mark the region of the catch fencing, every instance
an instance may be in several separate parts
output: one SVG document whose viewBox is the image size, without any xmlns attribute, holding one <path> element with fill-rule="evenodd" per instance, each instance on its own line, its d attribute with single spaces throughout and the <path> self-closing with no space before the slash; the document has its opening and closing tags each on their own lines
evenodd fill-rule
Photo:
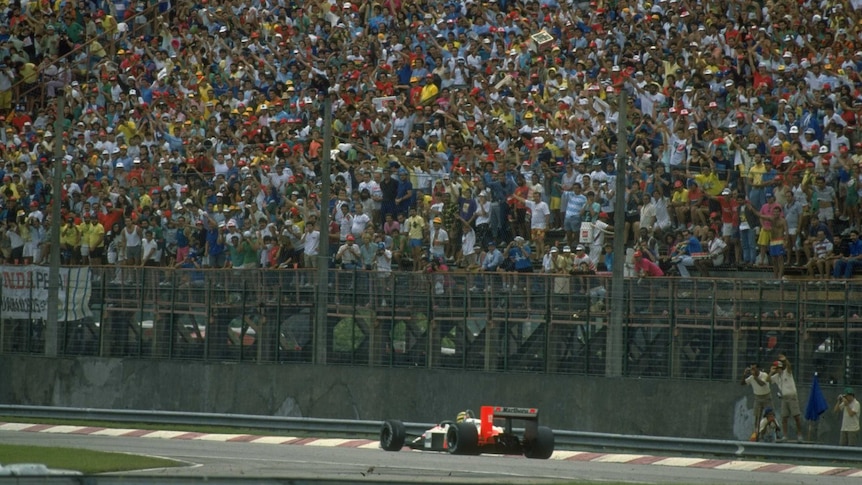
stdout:
<svg viewBox="0 0 862 485">
<path fill-rule="evenodd" d="M 187 270 L 168 268 L 91 267 L 83 289 L 82 278 L 67 277 L 59 314 L 72 316 L 59 323 L 60 352 L 65 355 L 218 361 L 312 363 L 316 339 L 325 339 L 325 364 L 459 369 L 480 371 L 604 375 L 607 327 L 610 316 L 610 276 L 569 276 L 537 274 L 426 273 L 329 270 L 328 281 L 318 281 L 316 270 L 276 269 Z M 855 384 L 862 382 L 862 285 L 855 281 L 779 281 L 720 278 L 624 279 L 623 340 L 624 376 L 726 380 L 739 378 L 750 361 L 765 367 L 785 352 L 801 376 L 818 371 L 822 383 Z M 0 313 L 0 353 L 43 353 L 46 322 L 38 304 Z M 35 292 L 38 278 L 13 280 L 8 287 L 5 277 L 0 296 L 6 306 L 12 293 Z M 314 324 L 321 285 L 328 286 L 326 325 Z M 84 298 L 85 316 L 75 307 L 77 299 Z"/>
</svg>

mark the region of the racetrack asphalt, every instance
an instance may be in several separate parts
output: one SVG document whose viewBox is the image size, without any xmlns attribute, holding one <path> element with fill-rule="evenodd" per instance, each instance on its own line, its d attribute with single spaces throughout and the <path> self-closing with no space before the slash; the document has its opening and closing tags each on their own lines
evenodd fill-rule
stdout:
<svg viewBox="0 0 862 485">
<path fill-rule="evenodd" d="M 628 483 L 779 484 L 833 485 L 859 482 L 862 470 L 826 464 L 822 466 L 800 465 L 763 461 L 719 460 L 699 458 L 571 451 L 556 451 L 551 460 L 529 460 L 522 457 L 490 456 L 454 456 L 443 453 L 414 452 L 388 453 L 379 449 L 376 441 L 351 439 L 218 434 L 17 423 L 0 423 L 0 439 L 3 443 L 78 447 L 108 451 L 117 451 L 167 457 L 187 462 L 189 466 L 129 473 L 140 478 L 143 473 L 154 477 L 268 477 L 339 480 L 344 483 L 382 481 L 400 483 L 559 483 L 569 480 L 615 481 Z"/>
</svg>

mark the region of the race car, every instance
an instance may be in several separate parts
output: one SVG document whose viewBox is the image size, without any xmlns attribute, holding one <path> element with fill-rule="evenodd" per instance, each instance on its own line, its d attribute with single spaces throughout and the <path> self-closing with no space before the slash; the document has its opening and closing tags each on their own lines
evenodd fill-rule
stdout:
<svg viewBox="0 0 862 485">
<path fill-rule="evenodd" d="M 443 451 L 453 454 L 465 455 L 492 454 L 523 454 L 526 458 L 549 459 L 554 450 L 554 433 L 549 427 L 538 425 L 538 410 L 534 408 L 506 407 L 501 406 L 481 406 L 480 411 L 480 418 L 476 419 L 472 412 L 468 410 L 459 414 L 455 421 L 443 421 L 423 433 L 408 443 L 408 447 L 415 450 L 430 451 Z M 402 422 L 397 420 L 385 420 L 380 435 L 380 447 L 386 451 L 400 451 L 405 445 L 407 438 L 406 428 Z M 523 435 L 516 435 L 512 426 L 513 420 L 525 420 Z"/>
</svg>

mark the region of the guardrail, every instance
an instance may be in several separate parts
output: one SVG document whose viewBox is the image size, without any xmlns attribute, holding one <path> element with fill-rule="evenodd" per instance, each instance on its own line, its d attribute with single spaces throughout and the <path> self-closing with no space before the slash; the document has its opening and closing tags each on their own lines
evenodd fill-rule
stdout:
<svg viewBox="0 0 862 485">
<path fill-rule="evenodd" d="M 590 432 L 554 430 L 557 448 L 650 453 L 655 454 L 677 454 L 742 459 L 762 459 L 813 462 L 824 460 L 830 463 L 862 463 L 862 448 L 809 444 L 783 443 L 779 444 L 653 436 L 623 435 Z M 106 409 L 15 405 L 0 405 L 0 415 L 18 418 L 32 418 L 70 420 L 91 420 L 115 423 L 138 423 L 211 427 L 232 427 L 289 432 L 299 431 L 352 436 L 377 436 L 382 425 L 381 421 L 266 416 L 261 415 Z M 407 422 L 405 426 L 409 435 L 419 435 L 434 424 Z"/>
</svg>

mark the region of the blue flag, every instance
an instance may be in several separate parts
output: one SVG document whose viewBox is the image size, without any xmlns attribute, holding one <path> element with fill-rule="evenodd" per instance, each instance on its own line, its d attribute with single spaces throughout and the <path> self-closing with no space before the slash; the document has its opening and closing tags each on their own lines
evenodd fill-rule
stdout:
<svg viewBox="0 0 862 485">
<path fill-rule="evenodd" d="M 824 395 L 819 385 L 819 381 L 816 373 L 815 372 L 813 379 L 809 396 L 804 415 L 805 419 L 809 421 L 815 421 L 819 419 L 819 416 L 829 409 L 829 406 Z"/>
</svg>

